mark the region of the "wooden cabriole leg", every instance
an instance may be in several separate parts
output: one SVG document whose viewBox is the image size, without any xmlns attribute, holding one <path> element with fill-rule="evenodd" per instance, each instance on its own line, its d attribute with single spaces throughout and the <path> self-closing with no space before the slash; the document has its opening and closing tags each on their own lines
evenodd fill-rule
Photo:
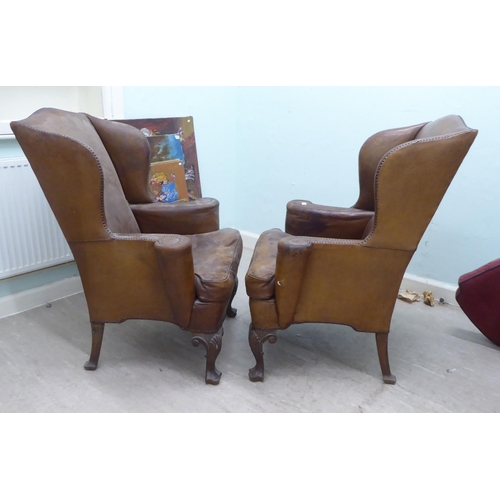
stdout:
<svg viewBox="0 0 500 500">
<path fill-rule="evenodd" d="M 85 363 L 84 368 L 87 370 L 96 370 L 98 363 L 101 348 L 105 323 L 91 322 L 92 332 L 92 341 L 91 352 L 89 360 Z"/>
<path fill-rule="evenodd" d="M 233 318 L 235 317 L 237 313 L 237 309 L 232 307 L 232 302 L 237 291 L 238 287 L 238 278 L 236 277 L 230 301 L 229 302 L 226 313 L 228 317 Z"/>
<path fill-rule="evenodd" d="M 224 333 L 223 327 L 218 332 L 212 333 L 192 333 L 193 336 L 191 341 L 192 345 L 196 347 L 201 344 L 203 344 L 207 351 L 206 358 L 206 371 L 205 378 L 206 384 L 216 385 L 219 383 L 221 376 L 221 372 L 218 371 L 215 365 L 216 360 L 221 350 L 222 344 L 222 337 Z"/>
<path fill-rule="evenodd" d="M 384 383 L 389 384 L 396 384 L 396 377 L 391 374 L 389 363 L 388 354 L 388 333 L 376 333 L 376 340 L 378 355 Z"/>
<path fill-rule="evenodd" d="M 256 361 L 256 365 L 249 370 L 249 378 L 252 382 L 263 381 L 264 377 L 263 345 L 267 340 L 271 344 L 276 343 L 277 339 L 275 334 L 277 330 L 264 330 L 254 329 L 252 324 L 250 324 L 249 331 L 249 344 Z"/>
</svg>

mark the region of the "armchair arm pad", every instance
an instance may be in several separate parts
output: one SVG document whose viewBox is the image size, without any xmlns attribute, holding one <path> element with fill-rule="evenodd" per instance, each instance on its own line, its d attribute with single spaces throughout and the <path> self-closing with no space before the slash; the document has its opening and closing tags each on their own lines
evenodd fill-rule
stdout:
<svg viewBox="0 0 500 500">
<path fill-rule="evenodd" d="M 113 233 L 113 239 L 119 241 L 144 242 L 144 250 L 149 246 L 150 250 L 134 257 L 143 260 L 153 259 L 153 262 L 148 262 L 149 265 L 154 265 L 154 257 L 155 254 L 159 270 L 163 279 L 164 286 L 174 317 L 175 323 L 182 328 L 187 328 L 190 322 L 191 314 L 195 299 L 195 283 L 194 264 L 192 250 L 192 243 L 189 237 L 181 235 Z M 152 248 L 154 251 L 154 255 L 150 254 Z"/>
<path fill-rule="evenodd" d="M 195 279 L 191 240 L 184 236 L 161 236 L 154 245 L 156 255 L 159 267 L 161 271 L 167 295 L 170 301 L 176 322 L 180 327 L 186 329 L 189 325 L 193 306 L 195 299 Z"/>
<path fill-rule="evenodd" d="M 276 280 L 275 289 L 278 318 L 280 328 L 285 329 L 293 323 L 296 308 L 302 287 L 302 285 L 306 272 L 307 263 L 313 247 L 312 243 L 302 238 L 287 237 L 279 241 L 276 265 Z"/>
<path fill-rule="evenodd" d="M 219 203 L 216 199 L 208 198 L 201 198 L 199 199 L 185 202 L 165 203 L 158 202 L 143 204 L 134 204 L 130 206 L 142 233 L 179 234 L 179 235 L 198 234 L 219 230 Z"/>
<path fill-rule="evenodd" d="M 292 200 L 287 205 L 285 232 L 292 235 L 345 239 L 362 239 L 364 231 L 375 212 L 352 208 L 343 208 L 318 205 L 305 200 Z"/>
</svg>

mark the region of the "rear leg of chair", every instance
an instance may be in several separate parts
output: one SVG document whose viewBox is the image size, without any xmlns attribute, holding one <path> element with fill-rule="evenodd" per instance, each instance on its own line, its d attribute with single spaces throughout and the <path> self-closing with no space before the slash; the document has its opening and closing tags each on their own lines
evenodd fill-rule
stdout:
<svg viewBox="0 0 500 500">
<path fill-rule="evenodd" d="M 252 382 L 263 381 L 264 377 L 263 345 L 267 340 L 271 344 L 276 343 L 277 339 L 275 334 L 277 330 L 264 330 L 254 329 L 252 324 L 250 324 L 249 331 L 249 344 L 256 361 L 256 365 L 249 370 L 249 377 Z"/>
<path fill-rule="evenodd" d="M 388 354 L 388 333 L 376 333 L 376 340 L 378 355 L 384 383 L 389 384 L 396 384 L 396 377 L 391 374 L 389 363 Z"/>
<path fill-rule="evenodd" d="M 230 301 L 229 302 L 226 313 L 228 317 L 234 318 L 235 317 L 237 313 L 237 309 L 232 307 L 232 302 L 236 294 L 238 287 L 238 278 L 236 277 Z"/>
<path fill-rule="evenodd" d="M 216 360 L 221 350 L 222 344 L 222 337 L 224 332 L 222 327 L 217 333 L 194 333 L 191 341 L 192 345 L 196 347 L 201 344 L 203 344 L 207 351 L 206 358 L 206 371 L 205 378 L 206 384 L 216 385 L 219 383 L 221 376 L 221 372 L 218 371 L 215 365 Z"/>
<path fill-rule="evenodd" d="M 89 360 L 85 363 L 84 368 L 87 370 L 96 370 L 98 363 L 103 337 L 105 323 L 91 322 L 92 334 L 92 341 L 91 352 Z"/>
</svg>

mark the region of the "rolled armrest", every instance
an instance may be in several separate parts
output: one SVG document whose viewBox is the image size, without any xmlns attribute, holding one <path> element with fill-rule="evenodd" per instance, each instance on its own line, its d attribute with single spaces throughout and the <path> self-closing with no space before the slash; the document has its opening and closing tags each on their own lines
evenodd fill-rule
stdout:
<svg viewBox="0 0 500 500">
<path fill-rule="evenodd" d="M 178 234 L 181 235 L 205 233 L 218 230 L 219 228 L 219 202 L 211 198 L 201 198 L 199 199 L 185 202 L 181 201 L 173 203 L 162 203 L 158 202 L 145 204 L 134 204 L 130 206 L 142 233 Z"/>
<path fill-rule="evenodd" d="M 287 205 L 285 232 L 292 235 L 344 239 L 362 239 L 365 228 L 373 216 L 375 212 L 352 208 L 343 208 L 318 205 L 306 200 L 292 200 Z"/>
<path fill-rule="evenodd" d="M 163 277 L 165 288 L 173 309 L 176 322 L 181 328 L 187 328 L 190 322 L 193 306 L 195 299 L 195 278 L 192 251 L 191 240 L 185 236 L 175 235 L 170 236 L 163 236 L 158 239 L 154 246 L 158 263 Z"/>
<path fill-rule="evenodd" d="M 278 228 L 274 228 L 263 232 L 260 236 L 256 244 L 248 270 L 245 277 L 245 282 L 247 294 L 251 299 L 264 300 L 275 298 L 275 277 L 276 269 L 277 247 L 279 241 L 288 236 Z"/>
<path fill-rule="evenodd" d="M 165 290 L 170 303 L 176 324 L 182 328 L 188 328 L 195 299 L 195 277 L 191 238 L 181 235 L 114 233 L 111 237 L 115 240 L 143 242 L 147 245 L 154 248 L 156 258 L 163 280 Z M 140 258 L 147 259 L 155 256 L 145 253 Z"/>
<path fill-rule="evenodd" d="M 288 237 L 279 241 L 276 265 L 276 274 L 275 291 L 278 316 L 280 328 L 285 329 L 293 323 L 296 308 L 301 291 L 303 281 L 306 274 L 307 263 L 313 246 L 311 242 L 301 238 Z"/>
</svg>

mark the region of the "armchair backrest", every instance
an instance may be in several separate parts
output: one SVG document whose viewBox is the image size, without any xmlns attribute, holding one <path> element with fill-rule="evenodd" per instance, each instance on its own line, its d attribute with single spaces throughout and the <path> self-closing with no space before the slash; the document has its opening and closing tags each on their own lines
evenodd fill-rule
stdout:
<svg viewBox="0 0 500 500">
<path fill-rule="evenodd" d="M 371 229 L 366 231 L 366 246 L 414 251 L 432 218 L 457 171 L 475 139 L 478 131 L 467 127 L 460 116 L 451 115 L 418 127 L 414 139 L 396 146 L 386 152 L 379 162 L 374 177 L 375 214 Z"/>
<path fill-rule="evenodd" d="M 33 170 L 68 242 L 103 240 L 112 238 L 110 233 L 140 233 L 139 228 L 124 194 L 120 179 L 107 147 L 111 141 L 112 132 L 103 121 L 80 113 L 76 113 L 50 108 L 42 108 L 23 120 L 11 123 L 11 127 Z M 121 143 L 121 156 L 134 155 L 136 146 L 124 140 Z M 100 132 L 105 138 L 105 144 L 100 136 Z M 120 128 L 122 124 L 110 124 Z"/>
<path fill-rule="evenodd" d="M 373 211 L 375 206 L 374 184 L 375 180 L 375 176 L 379 163 L 386 153 L 398 146 L 407 142 L 415 140 L 429 138 L 456 132 L 470 130 L 465 124 L 460 116 L 454 115 L 449 115 L 433 121 L 410 126 L 386 130 L 377 133 L 368 138 L 360 149 L 359 156 L 359 174 L 360 194 L 354 208 L 365 210 Z"/>
<path fill-rule="evenodd" d="M 360 194 L 354 208 L 370 211 L 374 211 L 375 207 L 375 201 L 374 188 L 375 176 L 379 163 L 386 153 L 397 146 L 414 139 L 416 135 L 425 124 L 425 123 L 417 125 L 386 130 L 377 133 L 368 138 L 362 146 L 359 153 L 359 176 Z"/>
<path fill-rule="evenodd" d="M 148 142 L 143 133 L 135 127 L 119 122 L 101 119 L 87 115 L 100 137 L 113 163 L 122 186 L 127 201 L 131 204 L 154 203 L 154 197 L 150 187 L 150 162 L 151 154 Z"/>
</svg>

